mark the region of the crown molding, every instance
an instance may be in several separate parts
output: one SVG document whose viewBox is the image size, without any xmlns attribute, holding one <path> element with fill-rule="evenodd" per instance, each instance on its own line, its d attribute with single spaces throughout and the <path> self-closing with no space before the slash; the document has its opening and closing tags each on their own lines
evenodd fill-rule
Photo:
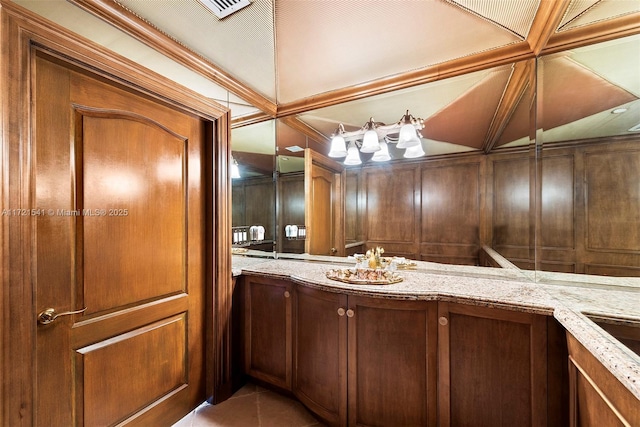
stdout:
<svg viewBox="0 0 640 427">
<path fill-rule="evenodd" d="M 277 109 L 277 105 L 262 95 L 236 80 L 232 76 L 171 38 L 117 3 L 111 0 L 67 0 L 70 2 L 99 18 L 104 20 L 115 27 L 170 58 L 228 90 L 235 95 L 269 115 L 275 116 Z"/>
</svg>

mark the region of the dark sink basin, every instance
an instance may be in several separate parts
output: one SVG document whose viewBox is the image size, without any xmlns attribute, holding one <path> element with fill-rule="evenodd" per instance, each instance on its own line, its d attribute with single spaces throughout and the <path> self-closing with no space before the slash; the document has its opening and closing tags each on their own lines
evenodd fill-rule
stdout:
<svg viewBox="0 0 640 427">
<path fill-rule="evenodd" d="M 640 356 L 640 321 L 625 319 L 603 317 L 589 314 L 587 317 L 612 336 L 623 344 L 637 355 Z"/>
</svg>

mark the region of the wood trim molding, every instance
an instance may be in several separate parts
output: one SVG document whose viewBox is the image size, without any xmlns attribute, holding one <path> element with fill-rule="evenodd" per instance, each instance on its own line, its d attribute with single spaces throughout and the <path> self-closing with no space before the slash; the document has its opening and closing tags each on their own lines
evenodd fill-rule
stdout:
<svg viewBox="0 0 640 427">
<path fill-rule="evenodd" d="M 72 3 L 105 21 L 177 62 L 200 74 L 258 108 L 268 115 L 275 115 L 277 108 L 276 104 L 238 81 L 220 68 L 181 45 L 114 1 L 106 0 L 68 0 Z"/>
<path fill-rule="evenodd" d="M 531 28 L 527 37 L 527 41 L 531 48 L 531 51 L 537 56 L 546 45 L 551 35 L 555 33 L 570 3 L 570 0 L 558 0 L 554 1 L 542 1 L 536 14 Z"/>
<path fill-rule="evenodd" d="M 414 71 L 368 82 L 360 85 L 339 89 L 278 106 L 277 117 L 282 117 L 372 96 L 440 80 L 515 62 L 535 57 L 526 42 L 520 42 L 489 51 L 466 57 L 460 58 Z"/>
<path fill-rule="evenodd" d="M 483 152 L 489 153 L 502 134 L 513 114 L 518 106 L 521 99 L 528 89 L 532 90 L 535 83 L 535 60 L 519 61 L 513 65 L 513 70 L 488 131 L 483 146 Z"/>
<path fill-rule="evenodd" d="M 545 55 L 561 51 L 580 47 L 623 37 L 640 34 L 640 12 L 601 22 L 578 28 L 557 33 L 551 36 L 549 40 L 540 53 L 541 55 Z"/>
<path fill-rule="evenodd" d="M 280 119 L 283 123 L 292 128 L 299 131 L 314 141 L 323 142 L 329 143 L 330 141 L 326 136 L 316 130 L 300 120 L 295 116 L 287 116 Z"/>
</svg>

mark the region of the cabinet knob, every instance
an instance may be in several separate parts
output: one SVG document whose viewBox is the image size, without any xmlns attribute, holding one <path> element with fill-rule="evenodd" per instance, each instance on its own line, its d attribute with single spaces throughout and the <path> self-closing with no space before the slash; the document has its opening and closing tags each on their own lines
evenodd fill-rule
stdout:
<svg viewBox="0 0 640 427">
<path fill-rule="evenodd" d="M 285 291 L 284 293 L 284 297 L 287 298 L 291 297 L 290 296 L 290 292 L 289 291 Z"/>
<path fill-rule="evenodd" d="M 448 319 L 445 317 L 443 316 L 438 319 L 440 325 L 445 326 L 448 324 Z"/>
<path fill-rule="evenodd" d="M 345 314 L 345 309 L 341 307 L 339 308 L 338 308 L 337 312 L 339 316 L 344 316 Z"/>
<path fill-rule="evenodd" d="M 349 308 L 346 312 L 347 317 L 351 318 L 355 316 L 354 310 L 350 309 Z"/>
</svg>

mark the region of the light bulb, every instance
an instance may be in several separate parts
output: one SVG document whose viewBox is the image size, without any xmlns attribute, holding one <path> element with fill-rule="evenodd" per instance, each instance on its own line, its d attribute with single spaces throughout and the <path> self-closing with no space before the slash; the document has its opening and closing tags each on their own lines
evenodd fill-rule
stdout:
<svg viewBox="0 0 640 427">
<path fill-rule="evenodd" d="M 383 140 L 380 144 L 381 150 L 378 151 L 374 153 L 371 159 L 373 161 L 379 162 L 392 160 L 391 159 L 388 149 L 388 144 L 384 141 Z"/>
<path fill-rule="evenodd" d="M 351 143 L 348 149 L 347 157 L 346 158 L 344 162 L 345 165 L 360 165 L 362 162 L 360 158 L 359 152 L 355 144 Z"/>
<path fill-rule="evenodd" d="M 417 158 L 425 155 L 425 153 L 423 149 L 421 144 L 407 148 L 404 154 L 404 158 Z"/>
<path fill-rule="evenodd" d="M 360 151 L 364 153 L 373 153 L 379 151 L 381 148 L 378 140 L 378 136 L 375 130 L 368 130 L 364 135 L 363 144 Z"/>
<path fill-rule="evenodd" d="M 402 149 L 403 148 L 408 148 L 420 145 L 420 140 L 417 135 L 417 132 L 413 124 L 404 124 L 401 128 L 399 133 L 399 137 L 397 147 Z"/>
<path fill-rule="evenodd" d="M 329 157 L 343 157 L 347 155 L 346 143 L 344 137 L 340 135 L 337 135 L 332 138 L 330 151 L 328 154 Z"/>
</svg>

